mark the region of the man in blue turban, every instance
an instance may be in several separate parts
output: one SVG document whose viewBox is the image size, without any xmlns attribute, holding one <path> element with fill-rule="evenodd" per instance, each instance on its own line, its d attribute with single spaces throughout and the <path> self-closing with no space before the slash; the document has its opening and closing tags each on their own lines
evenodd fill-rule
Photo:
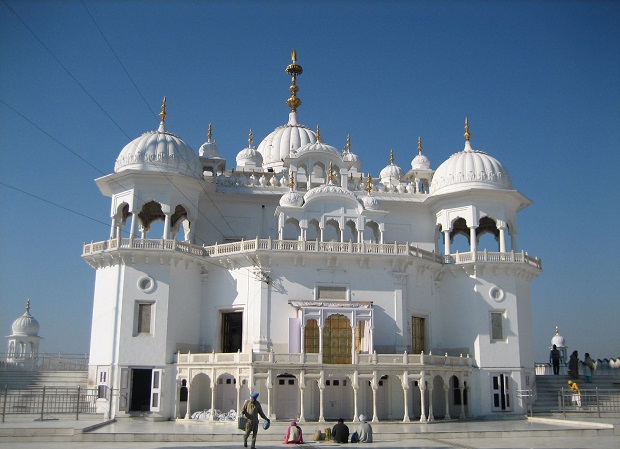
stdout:
<svg viewBox="0 0 620 449">
<path fill-rule="evenodd" d="M 270 422 L 269 418 L 266 417 L 262 409 L 260 402 L 257 399 L 260 394 L 255 392 L 250 394 L 250 399 L 246 400 L 240 413 L 248 419 L 245 427 L 244 442 L 244 447 L 247 447 L 247 441 L 250 434 L 252 432 L 251 449 L 255 449 L 256 438 L 258 430 L 258 417 L 259 415 L 268 422 Z"/>
</svg>

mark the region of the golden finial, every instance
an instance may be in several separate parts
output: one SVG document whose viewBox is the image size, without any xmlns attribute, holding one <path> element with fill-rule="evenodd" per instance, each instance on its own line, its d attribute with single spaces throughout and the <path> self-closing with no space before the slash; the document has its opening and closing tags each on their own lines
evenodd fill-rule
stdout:
<svg viewBox="0 0 620 449">
<path fill-rule="evenodd" d="M 556 326 L 556 330 L 555 328 L 556 335 L 559 335 L 559 328 L 557 324 Z"/>
<path fill-rule="evenodd" d="M 347 138 L 346 148 L 347 152 L 350 152 L 351 144 L 350 140 L 350 136 L 348 133 Z"/>
<path fill-rule="evenodd" d="M 26 312 L 29 313 L 30 309 L 30 300 L 28 297 L 26 307 Z"/>
<path fill-rule="evenodd" d="M 290 177 L 289 186 L 291 189 L 292 190 L 295 184 L 294 179 L 294 173 L 291 169 L 290 173 Z"/>
<path fill-rule="evenodd" d="M 292 78 L 292 83 L 289 89 L 291 93 L 291 97 L 288 98 L 286 102 L 291 109 L 292 112 L 296 112 L 296 109 L 302 104 L 301 100 L 297 97 L 297 93 L 299 89 L 296 84 L 296 80 L 297 76 L 302 74 L 303 70 L 301 66 L 297 64 L 297 57 L 296 50 L 293 50 L 291 54 L 292 63 L 287 66 L 285 70 Z"/>
<path fill-rule="evenodd" d="M 367 179 L 366 186 L 366 190 L 370 195 L 370 193 L 372 190 L 372 178 L 370 173 L 369 172 Z"/>
<path fill-rule="evenodd" d="M 333 177 L 334 179 L 333 170 L 333 165 L 331 161 L 329 165 L 328 179 L 330 183 L 333 183 Z"/>
<path fill-rule="evenodd" d="M 250 129 L 248 137 L 249 148 L 253 147 L 252 146 L 253 140 L 253 133 L 251 129 Z"/>
<path fill-rule="evenodd" d="M 391 165 L 394 165 L 394 155 L 393 150 L 391 150 L 390 155 L 390 161 Z"/>
<path fill-rule="evenodd" d="M 422 149 L 423 149 L 422 145 L 422 141 L 420 136 L 418 139 L 418 148 L 417 148 L 420 155 L 422 153 Z"/>
<path fill-rule="evenodd" d="M 320 141 L 321 139 L 320 129 L 320 125 L 317 125 L 317 129 L 316 134 L 317 141 Z"/>
<path fill-rule="evenodd" d="M 165 121 L 167 115 L 166 110 L 166 97 L 164 96 L 162 105 L 161 106 L 161 111 L 159 115 L 163 124 Z"/>
<path fill-rule="evenodd" d="M 468 119 L 466 116 L 465 123 L 465 132 L 464 136 L 467 142 L 468 141 L 469 141 L 471 136 L 469 128 Z"/>
<path fill-rule="evenodd" d="M 209 123 L 207 137 L 208 137 L 208 141 L 210 141 L 212 137 L 212 125 L 213 124 Z"/>
</svg>

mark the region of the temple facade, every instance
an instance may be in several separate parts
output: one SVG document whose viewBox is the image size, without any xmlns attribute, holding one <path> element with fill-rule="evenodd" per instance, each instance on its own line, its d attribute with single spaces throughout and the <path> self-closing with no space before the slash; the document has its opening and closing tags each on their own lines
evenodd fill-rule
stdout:
<svg viewBox="0 0 620 449">
<path fill-rule="evenodd" d="M 517 213 L 532 202 L 513 188 L 511 177 L 501 161 L 473 147 L 467 119 L 463 147 L 433 170 L 419 139 L 409 170 L 397 166 L 393 152 L 377 177 L 365 172 L 349 137 L 342 151 L 324 141 L 320 132 L 300 124 L 297 80 L 302 72 L 294 51 L 286 71 L 291 79 L 288 120 L 255 146 L 252 133 L 232 164 L 221 156 L 210 125 L 207 140 L 197 151 L 167 129 L 165 98 L 159 128 L 135 139 L 121 150 L 112 173 L 95 180 L 102 194 L 110 198 L 110 234 L 84 245 L 82 257 L 96 272 L 90 354 L 89 385 L 100 389 L 99 407 L 113 418 L 143 414 L 163 419 L 189 419 L 194 412 L 209 409 L 239 411 L 250 392 L 258 392 L 266 413 L 273 419 L 321 422 L 341 417 L 354 422 L 361 412 L 374 421 L 428 421 L 526 413 L 517 392 L 534 387 L 534 375 L 530 282 L 542 272 L 540 260 L 517 247 Z"/>
</svg>

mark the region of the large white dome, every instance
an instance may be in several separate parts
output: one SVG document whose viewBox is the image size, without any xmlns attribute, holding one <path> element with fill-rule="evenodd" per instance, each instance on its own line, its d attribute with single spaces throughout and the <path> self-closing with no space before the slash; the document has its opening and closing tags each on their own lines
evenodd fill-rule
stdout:
<svg viewBox="0 0 620 449">
<path fill-rule="evenodd" d="M 198 179 L 202 178 L 202 168 L 199 157 L 194 152 L 180 137 L 166 131 L 163 120 L 158 130 L 147 132 L 135 139 L 123 148 L 116 161 L 114 171 L 119 172 L 131 169 L 136 170 L 173 173 L 177 173 Z"/>
<path fill-rule="evenodd" d="M 512 189 L 512 181 L 507 169 L 496 159 L 482 151 L 472 149 L 469 140 L 467 140 L 463 151 L 454 154 L 437 168 L 432 179 L 430 190 L 431 195 L 453 192 L 466 189 L 474 188 L 497 189 Z"/>
<path fill-rule="evenodd" d="M 309 128 L 298 123 L 296 111 L 289 114 L 289 119 L 288 123 L 277 128 L 261 141 L 257 149 L 263 158 L 263 166 L 268 168 L 272 165 L 279 164 L 282 159 L 288 158 L 292 151 L 296 151 L 301 147 L 307 144 L 317 142 L 315 133 Z"/>
</svg>

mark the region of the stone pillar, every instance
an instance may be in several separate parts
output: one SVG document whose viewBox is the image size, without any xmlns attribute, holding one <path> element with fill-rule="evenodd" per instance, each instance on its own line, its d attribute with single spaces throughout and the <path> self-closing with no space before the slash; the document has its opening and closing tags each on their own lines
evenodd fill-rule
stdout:
<svg viewBox="0 0 620 449">
<path fill-rule="evenodd" d="M 408 403 L 408 392 L 409 386 L 408 379 L 409 379 L 407 370 L 405 370 L 403 374 L 403 376 L 401 384 L 403 389 L 404 409 L 404 413 L 403 422 L 410 422 Z"/>
<path fill-rule="evenodd" d="M 299 422 L 305 422 L 304 407 L 304 401 L 305 379 L 305 371 L 302 370 L 300 374 L 299 381 L 300 406 L 299 417 Z"/>
<path fill-rule="evenodd" d="M 163 234 L 162 238 L 165 240 L 169 239 L 170 231 L 170 213 L 165 213 L 164 228 Z"/>
<path fill-rule="evenodd" d="M 445 413 L 444 420 L 449 420 L 451 419 L 449 411 L 449 395 L 450 391 L 449 386 L 449 380 L 448 378 L 448 382 L 444 382 L 444 386 L 445 406 Z"/>
<path fill-rule="evenodd" d="M 429 392 L 429 407 L 428 422 L 433 422 L 434 420 L 433 407 L 433 387 L 432 382 L 431 382 L 428 388 Z"/>
<path fill-rule="evenodd" d="M 191 405 L 190 407 L 191 401 L 191 384 L 188 378 L 187 386 L 186 384 L 187 390 L 187 398 L 186 413 L 184 417 L 185 421 L 190 419 L 190 413 Z"/>
<path fill-rule="evenodd" d="M 373 379 L 371 383 L 373 400 L 373 415 L 372 422 L 378 422 L 379 420 L 377 414 L 377 407 L 376 398 L 378 386 L 377 371 L 373 371 Z"/>
<path fill-rule="evenodd" d="M 469 228 L 470 230 L 470 250 L 473 254 L 473 261 L 475 261 L 475 252 L 477 251 L 476 230 L 476 228 L 477 227 L 473 226 Z"/>
<path fill-rule="evenodd" d="M 404 335 L 404 331 L 406 311 L 406 300 L 405 295 L 407 279 L 407 273 L 392 273 L 394 280 L 394 320 L 396 325 L 400 327 L 400 331 L 397 331 L 395 338 L 395 353 L 401 353 L 407 350 Z"/>
<path fill-rule="evenodd" d="M 444 232 L 443 230 L 444 236 L 444 253 L 445 255 L 449 255 L 450 253 L 450 232 L 449 230 L 445 230 Z"/>
<path fill-rule="evenodd" d="M 319 417 L 318 422 L 325 422 L 324 413 L 324 390 L 325 386 L 324 379 L 324 371 L 321 371 L 320 377 L 317 381 L 319 389 Z"/>
<path fill-rule="evenodd" d="M 425 399 L 426 383 L 426 378 L 425 373 L 426 372 L 422 371 L 418 384 L 420 391 L 421 399 L 420 422 L 427 422 L 426 413 L 426 403 Z"/>
<path fill-rule="evenodd" d="M 506 227 L 502 225 L 498 226 L 499 232 L 499 251 L 502 252 L 506 252 L 506 240 L 505 242 Z"/>
</svg>

